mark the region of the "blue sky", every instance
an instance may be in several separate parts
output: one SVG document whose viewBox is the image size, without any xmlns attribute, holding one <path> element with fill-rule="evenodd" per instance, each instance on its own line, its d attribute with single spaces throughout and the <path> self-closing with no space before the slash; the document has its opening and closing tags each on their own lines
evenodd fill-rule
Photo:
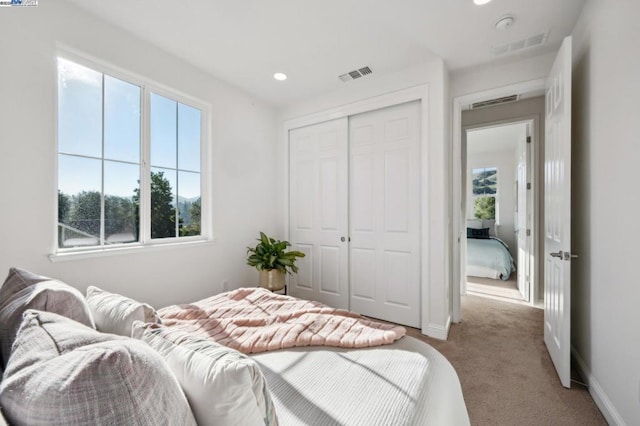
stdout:
<svg viewBox="0 0 640 426">
<path fill-rule="evenodd" d="M 101 174 L 103 102 L 102 96 L 103 84 L 102 74 L 59 57 L 58 61 L 59 79 L 58 144 L 59 156 L 59 167 L 58 186 L 61 191 L 68 194 L 75 194 L 82 191 L 101 190 Z M 197 109 L 151 93 L 151 166 L 153 171 L 164 171 L 174 191 L 178 190 L 181 197 L 192 198 L 200 196 L 200 130 L 201 112 Z M 105 75 L 104 80 L 104 159 L 105 193 L 109 195 L 132 196 L 139 177 L 141 120 L 140 108 L 142 92 L 139 86 Z"/>
</svg>

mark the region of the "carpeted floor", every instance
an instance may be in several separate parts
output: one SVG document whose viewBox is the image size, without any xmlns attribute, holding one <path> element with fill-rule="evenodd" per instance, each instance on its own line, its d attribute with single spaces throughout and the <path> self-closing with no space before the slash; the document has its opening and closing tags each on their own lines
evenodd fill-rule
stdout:
<svg viewBox="0 0 640 426">
<path fill-rule="evenodd" d="M 493 296 L 498 300 L 504 299 L 521 301 L 525 301 L 518 289 L 517 282 L 517 276 L 514 272 L 507 281 L 471 276 L 467 276 L 467 291 L 473 295 L 488 295 Z"/>
<path fill-rule="evenodd" d="M 458 324 L 452 324 L 448 341 L 441 341 L 422 336 L 417 329 L 408 328 L 408 334 L 425 341 L 440 351 L 452 364 L 459 375 L 472 425 L 603 425 L 607 424 L 586 389 L 574 383 L 571 389 L 566 389 L 561 386 L 543 341 L 543 310 L 477 296 L 462 297 L 462 309 L 463 321 Z"/>
</svg>

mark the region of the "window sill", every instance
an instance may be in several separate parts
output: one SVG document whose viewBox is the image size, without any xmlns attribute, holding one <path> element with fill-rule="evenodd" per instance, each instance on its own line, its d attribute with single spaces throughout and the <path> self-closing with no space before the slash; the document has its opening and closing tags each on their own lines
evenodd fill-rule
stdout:
<svg viewBox="0 0 640 426">
<path fill-rule="evenodd" d="M 50 254 L 49 258 L 52 263 L 60 262 L 102 257 L 146 253 L 171 249 L 193 247 L 207 246 L 215 244 L 215 239 L 203 239 L 201 240 L 155 244 L 151 244 L 145 245 L 139 244 L 128 246 L 124 246 L 92 249 L 73 251 L 66 251 Z"/>
</svg>

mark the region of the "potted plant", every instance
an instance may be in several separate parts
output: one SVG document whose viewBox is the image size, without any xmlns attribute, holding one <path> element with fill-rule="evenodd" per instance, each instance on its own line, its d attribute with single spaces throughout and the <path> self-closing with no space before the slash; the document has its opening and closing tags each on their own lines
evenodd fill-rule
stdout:
<svg viewBox="0 0 640 426">
<path fill-rule="evenodd" d="M 247 247 L 248 258 L 247 259 L 247 264 L 254 267 L 260 272 L 259 285 L 272 291 L 281 290 L 285 285 L 285 274 L 297 273 L 298 269 L 295 263 L 297 257 L 305 257 L 304 253 L 297 251 L 291 251 L 285 252 L 286 248 L 292 245 L 287 241 L 281 241 L 269 237 L 261 231 L 259 241 L 255 248 Z"/>
</svg>

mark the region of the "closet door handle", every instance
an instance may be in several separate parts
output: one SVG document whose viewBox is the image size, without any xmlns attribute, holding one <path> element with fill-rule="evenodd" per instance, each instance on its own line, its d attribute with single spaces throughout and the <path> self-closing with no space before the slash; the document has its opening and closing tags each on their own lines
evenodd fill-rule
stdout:
<svg viewBox="0 0 640 426">
<path fill-rule="evenodd" d="M 346 240 L 346 239 L 344 236 L 340 238 L 341 243 L 342 242 L 345 242 Z"/>
</svg>

